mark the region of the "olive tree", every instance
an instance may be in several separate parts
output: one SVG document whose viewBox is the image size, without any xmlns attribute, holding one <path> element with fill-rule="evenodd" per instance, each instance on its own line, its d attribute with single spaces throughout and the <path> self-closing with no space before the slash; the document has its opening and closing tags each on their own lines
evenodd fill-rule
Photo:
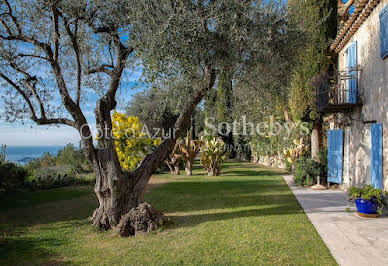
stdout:
<svg viewBox="0 0 388 266">
<path fill-rule="evenodd" d="M 289 103 L 291 114 L 294 120 L 302 120 L 310 123 L 312 128 L 311 143 L 311 155 L 313 159 L 319 160 L 319 153 L 323 144 L 323 115 L 316 110 L 316 90 L 314 86 L 314 80 L 320 75 L 329 71 L 333 65 L 333 58 L 328 51 L 328 47 L 331 41 L 336 37 L 339 16 L 341 20 L 342 15 L 338 16 L 337 5 L 340 11 L 344 8 L 346 12 L 350 7 L 349 3 L 355 2 L 350 0 L 346 5 L 339 5 L 340 1 L 332 0 L 323 0 L 302 2 L 293 0 L 288 2 L 292 9 L 293 17 L 292 23 L 299 24 L 308 37 L 305 43 L 297 49 L 299 59 L 295 66 L 295 70 L 292 76 Z"/>
<path fill-rule="evenodd" d="M 281 39 L 285 32 L 271 32 L 271 25 L 279 23 L 278 11 L 282 8 L 273 8 L 275 1 L 244 1 L 222 0 L 217 1 L 193 0 L 93 0 L 41 0 L 21 1 L 0 0 L 0 77 L 3 81 L 3 89 L 6 120 L 31 119 L 38 125 L 64 125 L 72 127 L 80 133 L 85 153 L 93 166 L 96 177 L 95 191 L 99 204 L 92 217 L 93 224 L 104 230 L 115 229 L 122 237 L 156 229 L 165 219 L 163 214 L 144 201 L 144 191 L 152 174 L 174 149 L 178 137 L 183 135 L 190 124 L 192 112 L 205 96 L 216 85 L 219 62 L 231 60 L 237 66 L 242 66 L 248 61 L 257 61 L 261 53 L 265 53 L 269 44 Z M 139 59 L 144 67 L 144 74 L 152 84 L 168 80 L 181 80 L 188 96 L 174 125 L 174 134 L 164 140 L 152 153 L 148 154 L 137 168 L 131 172 L 122 171 L 114 144 L 111 115 L 117 104 L 116 95 L 128 67 Z M 101 96 L 96 102 L 94 113 L 97 127 L 102 129 L 98 136 L 98 146 L 94 144 L 90 126 L 85 116 L 85 98 L 90 90 L 94 90 Z"/>
</svg>

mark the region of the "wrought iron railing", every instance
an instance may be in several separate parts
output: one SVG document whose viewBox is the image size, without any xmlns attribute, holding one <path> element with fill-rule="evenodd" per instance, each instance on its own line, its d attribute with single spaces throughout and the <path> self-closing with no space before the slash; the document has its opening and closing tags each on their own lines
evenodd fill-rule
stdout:
<svg viewBox="0 0 388 266">
<path fill-rule="evenodd" d="M 317 78 L 315 83 L 317 95 L 317 111 L 322 112 L 340 111 L 351 108 L 355 105 L 359 105 L 361 103 L 360 99 L 361 85 L 360 79 L 361 75 L 361 71 L 359 67 L 353 67 L 355 68 L 350 68 L 343 71 L 340 71 L 333 74 L 326 73 Z"/>
</svg>

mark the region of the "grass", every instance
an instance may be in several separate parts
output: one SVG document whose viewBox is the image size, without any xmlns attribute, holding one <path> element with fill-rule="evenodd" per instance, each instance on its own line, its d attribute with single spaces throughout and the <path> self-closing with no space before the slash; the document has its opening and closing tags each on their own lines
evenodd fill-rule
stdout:
<svg viewBox="0 0 388 266">
<path fill-rule="evenodd" d="M 23 192 L 11 194 L 5 194 L 0 197 L 0 211 L 18 208 L 24 208 L 37 205 L 48 202 L 54 202 L 69 199 L 80 197 L 90 194 L 90 190 L 89 187 L 66 187 L 62 188 L 30 192 Z"/>
<path fill-rule="evenodd" d="M 0 265 L 15 264 L 126 264 L 156 265 L 165 264 L 242 264 L 335 265 L 335 261 L 282 178 L 281 172 L 267 168 L 258 168 L 251 164 L 227 163 L 222 176 L 216 177 L 209 177 L 197 166 L 192 177 L 174 177 L 166 174 L 154 176 L 151 180 L 156 184 L 146 195 L 146 200 L 170 216 L 172 223 L 164 226 L 155 232 L 131 238 L 120 238 L 111 231 L 101 232 L 91 226 L 88 219 L 97 203 L 90 187 L 81 189 L 87 194 L 74 196 L 69 188 L 58 189 L 54 191 L 70 196 L 63 200 L 52 202 L 45 195 L 52 192 L 43 191 L 29 197 L 42 199 L 26 206 L 14 205 L 5 211 L 1 210 L 0 223 Z M 12 204 L 7 199 L 5 204 Z"/>
</svg>

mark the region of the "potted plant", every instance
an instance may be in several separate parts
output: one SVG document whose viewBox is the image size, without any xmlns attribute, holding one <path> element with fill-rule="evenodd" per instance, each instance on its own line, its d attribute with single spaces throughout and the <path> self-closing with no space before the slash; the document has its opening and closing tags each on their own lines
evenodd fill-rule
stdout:
<svg viewBox="0 0 388 266">
<path fill-rule="evenodd" d="M 349 192 L 349 201 L 352 205 L 356 205 L 357 210 L 357 214 L 362 217 L 375 218 L 384 213 L 384 209 L 386 205 L 387 193 L 382 191 L 381 189 L 375 189 L 371 184 L 363 188 L 350 187 Z"/>
</svg>

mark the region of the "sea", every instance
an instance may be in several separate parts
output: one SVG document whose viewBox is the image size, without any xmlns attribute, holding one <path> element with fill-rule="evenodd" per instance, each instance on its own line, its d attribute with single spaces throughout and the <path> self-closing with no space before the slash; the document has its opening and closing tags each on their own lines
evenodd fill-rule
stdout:
<svg viewBox="0 0 388 266">
<path fill-rule="evenodd" d="M 16 163 L 24 164 L 32 160 L 40 157 L 46 153 L 50 153 L 52 155 L 57 155 L 59 150 L 64 147 L 62 146 L 7 146 L 6 149 L 6 160 L 9 161 Z"/>
</svg>

